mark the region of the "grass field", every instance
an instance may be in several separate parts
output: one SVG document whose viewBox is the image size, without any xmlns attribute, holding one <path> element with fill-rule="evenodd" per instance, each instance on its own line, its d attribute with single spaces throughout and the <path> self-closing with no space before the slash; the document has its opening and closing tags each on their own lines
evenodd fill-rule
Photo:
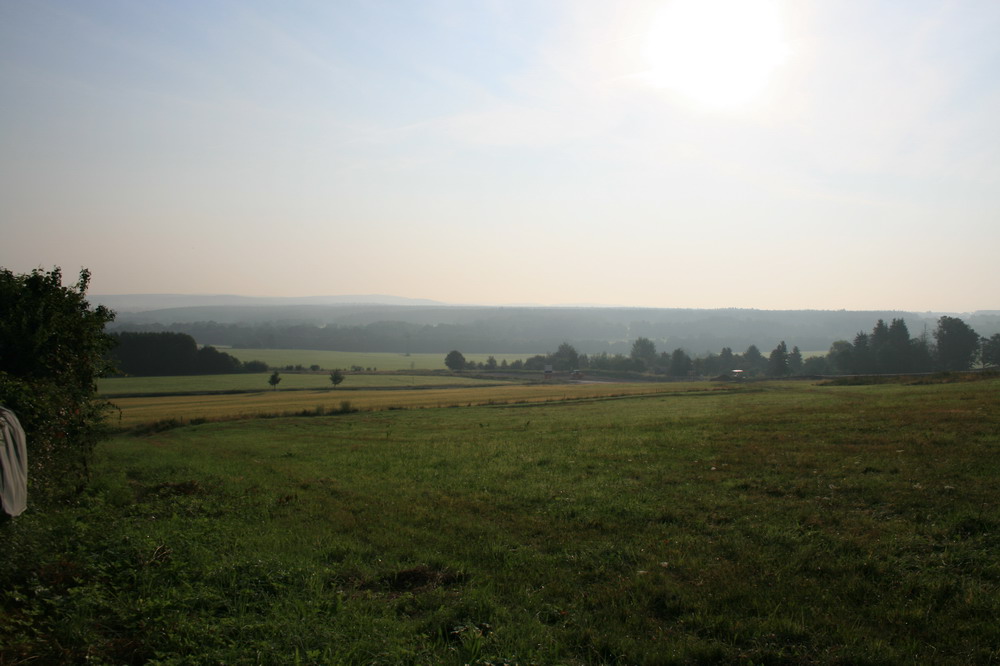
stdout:
<svg viewBox="0 0 1000 666">
<path fill-rule="evenodd" d="M 353 365 L 385 371 L 396 370 L 446 370 L 444 362 L 446 354 L 416 354 L 347 352 L 316 350 L 248 349 L 225 348 L 224 351 L 243 361 L 260 360 L 272 367 L 281 367 L 301 365 L 307 368 L 314 364 L 326 369 L 350 369 Z M 505 360 L 509 363 L 516 360 L 528 358 L 534 354 L 492 354 L 498 363 Z M 468 362 L 486 362 L 490 354 L 463 354 Z"/>
<path fill-rule="evenodd" d="M 765 383 L 723 391 L 682 391 L 609 400 L 362 412 L 324 416 L 205 423 L 142 437 L 119 435 L 101 446 L 92 489 L 79 504 L 48 515 L 31 511 L 0 528 L 0 663 L 317 664 L 988 664 L 1000 660 L 1000 511 L 995 488 L 1000 469 L 1000 380 L 926 385 L 820 386 L 803 382 Z"/>
<path fill-rule="evenodd" d="M 98 392 L 104 396 L 234 391 L 272 391 L 269 383 L 270 373 L 235 374 L 163 377 L 137 377 L 103 378 L 98 381 Z M 360 374 L 346 373 L 343 383 L 334 388 L 327 373 L 306 373 L 282 372 L 278 390 L 301 389 L 348 391 L 358 388 L 404 388 L 446 386 L 483 386 L 506 382 L 502 379 L 487 380 L 450 374 Z"/>
</svg>

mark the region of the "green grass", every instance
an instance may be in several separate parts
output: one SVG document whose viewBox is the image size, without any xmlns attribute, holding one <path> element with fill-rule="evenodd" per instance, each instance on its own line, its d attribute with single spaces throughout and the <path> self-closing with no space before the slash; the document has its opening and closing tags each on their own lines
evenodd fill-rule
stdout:
<svg viewBox="0 0 1000 666">
<path fill-rule="evenodd" d="M 272 391 L 269 381 L 271 373 L 251 373 L 244 374 L 155 377 L 125 377 L 105 378 L 98 380 L 98 392 L 105 396 L 235 391 Z M 343 383 L 334 388 L 330 381 L 328 372 L 306 373 L 282 372 L 278 389 L 286 391 L 290 389 L 327 389 L 336 391 L 363 388 L 401 388 L 455 386 L 481 386 L 504 383 L 503 379 L 488 380 L 451 374 L 360 374 L 346 373 Z"/>
<path fill-rule="evenodd" d="M 224 351 L 243 361 L 260 360 L 273 367 L 282 367 L 300 365 L 307 368 L 314 364 L 326 369 L 348 369 L 354 366 L 383 370 L 445 370 L 444 361 L 446 354 L 433 354 L 371 353 L 316 350 L 250 349 L 224 348 Z M 464 354 L 467 361 L 479 363 L 484 362 L 492 355 L 499 364 L 505 360 L 509 363 L 518 359 L 525 360 L 534 354 Z"/>
<path fill-rule="evenodd" d="M 600 401 L 366 412 L 331 416 L 209 423 L 143 437 L 118 436 L 101 447 L 92 490 L 81 504 L 48 514 L 31 512 L 2 527 L 0 586 L 0 662 L 79 663 L 594 664 L 735 663 L 756 664 L 995 663 L 1000 657 L 1000 516 L 995 489 L 1000 466 L 1000 381 L 933 385 L 817 386 L 804 383 L 758 384 L 733 390 L 678 393 Z"/>
</svg>

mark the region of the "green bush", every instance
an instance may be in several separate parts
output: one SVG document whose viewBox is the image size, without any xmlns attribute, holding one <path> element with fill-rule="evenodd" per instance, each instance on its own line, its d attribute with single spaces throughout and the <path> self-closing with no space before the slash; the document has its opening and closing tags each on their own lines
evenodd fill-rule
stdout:
<svg viewBox="0 0 1000 666">
<path fill-rule="evenodd" d="M 38 268 L 27 274 L 16 274 L 0 268 L 0 384 L 0 403 L 16 413 L 27 436 L 30 490 L 29 505 L 63 497 L 79 491 L 86 481 L 88 461 L 95 445 L 105 432 L 104 417 L 109 404 L 96 398 L 96 379 L 109 369 L 104 358 L 114 341 L 104 331 L 105 324 L 113 320 L 115 314 L 102 306 L 91 309 L 84 296 L 91 276 L 85 268 L 74 286 L 64 288 L 60 268 L 47 272 Z"/>
</svg>

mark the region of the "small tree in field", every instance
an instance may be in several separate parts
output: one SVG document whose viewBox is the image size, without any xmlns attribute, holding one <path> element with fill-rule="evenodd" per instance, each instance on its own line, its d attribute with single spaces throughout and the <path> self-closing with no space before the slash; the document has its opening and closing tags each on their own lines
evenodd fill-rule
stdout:
<svg viewBox="0 0 1000 666">
<path fill-rule="evenodd" d="M 457 350 L 453 350 L 446 355 L 445 364 L 451 371 L 459 371 L 466 367 L 466 360 L 463 354 Z"/>
<path fill-rule="evenodd" d="M 275 391 L 277 389 L 277 385 L 280 383 L 281 379 L 279 373 L 276 369 L 271 375 L 268 382 L 272 387 Z"/>
<path fill-rule="evenodd" d="M 331 371 L 329 376 L 331 382 L 334 387 L 338 386 L 339 384 L 343 382 L 345 377 L 342 371 L 338 369 L 333 369 L 335 370 Z"/>
</svg>

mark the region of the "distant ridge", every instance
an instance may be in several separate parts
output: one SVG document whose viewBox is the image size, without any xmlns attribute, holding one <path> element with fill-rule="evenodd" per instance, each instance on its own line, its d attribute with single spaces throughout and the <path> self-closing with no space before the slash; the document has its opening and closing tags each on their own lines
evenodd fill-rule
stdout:
<svg viewBox="0 0 1000 666">
<path fill-rule="evenodd" d="M 795 310 L 776 311 L 736 308 L 712 309 L 597 307 L 480 306 L 443 304 L 432 301 L 379 296 L 349 296 L 288 299 L 270 298 L 153 295 L 94 299 L 116 309 L 117 319 L 108 326 L 111 331 L 170 331 L 188 333 L 200 344 L 254 348 L 331 349 L 341 351 L 364 351 L 445 353 L 456 348 L 464 353 L 539 353 L 568 341 L 581 353 L 629 354 L 633 341 L 642 336 L 651 340 L 661 352 L 682 348 L 690 354 L 718 353 L 726 346 L 740 353 L 752 344 L 765 353 L 782 340 L 807 352 L 825 352 L 835 340 L 853 340 L 858 333 L 871 331 L 877 320 L 905 319 L 911 335 L 931 334 L 939 315 L 901 311 Z M 961 315 L 978 334 L 987 337 L 1000 332 L 1000 315 Z M 169 307 L 154 306 L 188 302 L 193 297 L 195 305 Z M 147 308 L 126 310 L 121 306 Z"/>
<path fill-rule="evenodd" d="M 120 312 L 138 312 L 173 308 L 235 306 L 278 306 L 301 305 L 358 305 L 363 304 L 405 306 L 441 306 L 445 303 L 428 299 L 419 299 L 400 297 L 389 295 L 339 295 L 296 297 L 260 297 L 233 295 L 147 294 L 123 294 L 121 295 L 92 295 L 87 298 L 93 305 L 100 304 Z"/>
</svg>

